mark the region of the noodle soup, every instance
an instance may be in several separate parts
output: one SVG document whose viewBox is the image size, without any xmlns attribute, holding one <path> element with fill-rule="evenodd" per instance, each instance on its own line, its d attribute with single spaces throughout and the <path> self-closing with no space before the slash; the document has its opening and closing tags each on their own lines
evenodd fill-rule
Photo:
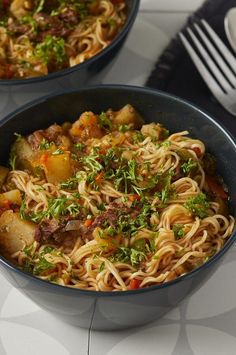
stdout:
<svg viewBox="0 0 236 355">
<path fill-rule="evenodd" d="M 126 20 L 126 7 L 125 0 L 71 0 L 67 1 L 55 0 L 9 0 L 0 2 L 0 79 L 23 79 L 41 76 L 80 64 L 95 55 L 108 46 L 122 29 Z"/>
<path fill-rule="evenodd" d="M 205 145 L 201 140 L 189 137 L 187 130 L 170 134 L 168 129 L 157 123 L 144 124 L 143 119 L 132 105 L 127 104 L 117 112 L 111 109 L 97 114 L 89 111 L 84 113 L 72 124 L 66 121 L 62 126 L 55 124 L 43 130 L 38 130 L 25 137 L 18 134 L 12 147 L 9 162 L 10 168 L 0 167 L 1 192 L 0 197 L 0 244 L 2 254 L 20 268 L 40 278 L 60 285 L 87 290 L 102 291 L 122 291 L 143 288 L 168 282 L 191 271 L 204 263 L 221 249 L 233 231 L 235 220 L 229 213 L 227 203 L 228 197 L 227 188 L 217 175 L 215 158 L 205 151 Z"/>
</svg>

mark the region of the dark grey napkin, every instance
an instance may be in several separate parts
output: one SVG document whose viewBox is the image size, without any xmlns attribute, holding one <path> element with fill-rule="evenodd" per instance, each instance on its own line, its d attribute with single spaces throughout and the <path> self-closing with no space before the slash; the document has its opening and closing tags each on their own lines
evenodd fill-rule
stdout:
<svg viewBox="0 0 236 355">
<path fill-rule="evenodd" d="M 156 65 L 147 81 L 146 85 L 153 88 L 166 91 L 188 100 L 194 103 L 207 112 L 213 117 L 227 128 L 236 139 L 236 118 L 225 110 L 214 98 L 195 67 L 177 35 L 170 43 L 163 53 L 158 59 Z M 189 17 L 187 23 L 182 30 L 184 30 L 187 25 L 202 18 L 208 21 L 208 22 L 228 46 L 230 48 L 224 32 L 224 16 L 231 7 L 236 7 L 236 0 L 209 0 L 204 3 L 202 7 Z"/>
</svg>

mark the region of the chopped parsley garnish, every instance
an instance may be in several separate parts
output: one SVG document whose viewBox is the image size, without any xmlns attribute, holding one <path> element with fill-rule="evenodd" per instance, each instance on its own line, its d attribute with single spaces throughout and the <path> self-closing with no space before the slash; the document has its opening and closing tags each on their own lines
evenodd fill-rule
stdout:
<svg viewBox="0 0 236 355">
<path fill-rule="evenodd" d="M 40 147 L 39 145 L 40 150 L 46 150 L 50 149 L 50 148 L 54 143 L 55 142 L 50 142 L 44 138 L 43 138 L 41 142 L 40 143 Z"/>
<path fill-rule="evenodd" d="M 204 193 L 199 193 L 199 194 L 193 197 L 187 198 L 189 199 L 185 202 L 184 207 L 188 209 L 193 215 L 197 216 L 202 219 L 203 218 L 207 217 L 209 214 L 209 208 L 210 206 L 206 196 Z"/>
<path fill-rule="evenodd" d="M 74 144 L 74 147 L 79 150 L 82 151 L 85 147 L 86 146 L 82 143 L 78 143 Z"/>
<path fill-rule="evenodd" d="M 175 236 L 175 240 L 176 238 L 177 240 L 182 238 L 185 234 L 183 227 L 185 227 L 181 224 L 174 224 L 172 228 L 173 231 Z"/>
<path fill-rule="evenodd" d="M 40 223 L 43 219 L 55 218 L 58 219 L 62 216 L 68 215 L 75 216 L 79 214 L 81 207 L 76 201 L 71 200 L 66 197 L 61 197 L 48 199 L 48 206 L 47 210 L 43 211 L 40 211 L 36 213 L 28 212 L 26 209 L 26 204 L 24 199 L 20 207 L 20 218 L 30 220 L 36 223 Z"/>
<path fill-rule="evenodd" d="M 25 15 L 21 17 L 20 22 L 23 24 L 27 24 L 31 26 L 31 29 L 33 33 L 37 33 L 38 29 L 38 24 L 36 20 L 30 15 Z"/>
<path fill-rule="evenodd" d="M 39 0 L 38 4 L 34 12 L 34 13 L 38 13 L 42 11 L 44 6 L 45 0 Z"/>
<path fill-rule="evenodd" d="M 119 128 L 119 132 L 124 133 L 130 130 L 130 125 L 124 124 L 122 125 L 120 125 Z"/>
<path fill-rule="evenodd" d="M 65 43 L 63 38 L 58 38 L 54 36 L 48 35 L 44 38 L 43 42 L 37 44 L 35 48 L 35 56 L 40 59 L 46 64 L 53 62 L 55 62 L 58 64 L 63 64 L 65 61 L 66 57 L 65 46 L 64 48 Z"/>
<path fill-rule="evenodd" d="M 100 264 L 99 271 L 100 272 L 102 272 L 105 268 L 105 262 L 104 261 Z"/>
<path fill-rule="evenodd" d="M 198 165 L 196 161 L 195 161 L 191 158 L 189 158 L 187 162 L 183 163 L 181 166 L 182 171 L 187 175 L 188 175 L 197 168 Z"/>
<path fill-rule="evenodd" d="M 59 148 L 53 152 L 52 155 L 56 156 L 54 155 L 60 155 L 65 153 L 66 152 L 62 149 Z"/>
<path fill-rule="evenodd" d="M 112 128 L 112 124 L 111 120 L 107 117 L 106 113 L 102 112 L 98 117 L 98 122 L 101 128 L 105 129 L 106 130 L 111 130 Z"/>
<path fill-rule="evenodd" d="M 146 255 L 144 252 L 137 250 L 133 248 L 121 247 L 119 247 L 117 253 L 109 259 L 113 262 L 116 262 L 129 263 L 133 266 L 136 266 L 140 264 L 140 262 L 141 262 L 146 259 Z"/>
</svg>

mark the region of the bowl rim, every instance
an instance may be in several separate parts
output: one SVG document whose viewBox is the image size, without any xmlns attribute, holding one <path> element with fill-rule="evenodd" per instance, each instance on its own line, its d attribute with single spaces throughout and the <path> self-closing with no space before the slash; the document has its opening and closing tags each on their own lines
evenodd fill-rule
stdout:
<svg viewBox="0 0 236 355">
<path fill-rule="evenodd" d="M 171 281 L 157 285 L 149 286 L 144 288 L 122 291 L 101 291 L 87 290 L 59 285 L 46 280 L 43 280 L 18 268 L 12 263 L 2 256 L 0 254 L 0 263 L 9 270 L 38 284 L 48 288 L 53 291 L 57 291 L 60 293 L 75 293 L 86 296 L 93 297 L 123 297 L 127 295 L 137 295 L 159 290 L 168 287 L 170 287 L 186 280 L 190 279 L 219 260 L 236 241 L 236 228 L 221 250 L 218 252 L 205 263 L 193 270 Z M 236 153 L 236 140 L 226 128 L 207 113 L 197 106 L 186 100 L 179 97 L 160 90 L 155 90 L 151 88 L 130 85 L 114 84 L 106 84 L 104 85 L 98 85 L 82 87 L 77 89 L 70 89 L 64 90 L 55 94 L 49 94 L 34 100 L 17 109 L 6 116 L 0 123 L 0 128 L 17 115 L 31 108 L 49 100 L 63 95 L 100 90 L 121 90 L 125 92 L 136 92 L 143 93 L 158 97 L 162 96 L 163 97 L 173 101 L 178 102 L 194 111 L 199 112 L 208 121 L 215 126 L 222 132 L 233 147 Z"/>
<path fill-rule="evenodd" d="M 47 81 L 60 78 L 72 73 L 76 71 L 80 68 L 82 69 L 98 60 L 112 50 L 129 32 L 134 23 L 137 16 L 140 5 L 141 0 L 132 0 L 131 7 L 129 15 L 124 25 L 124 26 L 118 34 L 110 44 L 102 50 L 95 55 L 81 63 L 74 65 L 74 66 L 59 70 L 48 74 L 30 78 L 22 79 L 0 79 L 0 88 L 5 86 L 18 86 L 23 85 L 36 84 Z"/>
</svg>

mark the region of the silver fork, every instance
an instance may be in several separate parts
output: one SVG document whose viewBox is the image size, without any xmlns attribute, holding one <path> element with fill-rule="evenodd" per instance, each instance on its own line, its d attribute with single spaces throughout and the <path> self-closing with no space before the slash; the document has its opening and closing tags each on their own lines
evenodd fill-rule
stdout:
<svg viewBox="0 0 236 355">
<path fill-rule="evenodd" d="M 214 96 L 223 107 L 233 115 L 236 116 L 236 59 L 215 32 L 205 20 L 201 20 L 199 24 L 194 23 L 193 27 L 194 31 L 189 27 L 187 29 L 189 35 L 195 47 L 199 51 L 197 52 L 182 32 L 179 35 L 183 44 L 199 72 Z M 201 57 L 197 54 L 200 53 Z"/>
</svg>

